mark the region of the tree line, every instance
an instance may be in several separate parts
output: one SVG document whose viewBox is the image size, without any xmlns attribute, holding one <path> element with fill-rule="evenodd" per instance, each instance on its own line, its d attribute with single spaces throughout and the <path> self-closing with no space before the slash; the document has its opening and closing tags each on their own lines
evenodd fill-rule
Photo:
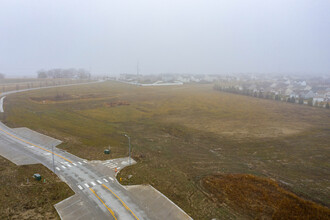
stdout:
<svg viewBox="0 0 330 220">
<path fill-rule="evenodd" d="M 40 78 L 51 78 L 55 79 L 59 78 L 82 79 L 90 79 L 91 77 L 91 73 L 88 71 L 82 68 L 78 69 L 72 68 L 66 69 L 58 68 L 54 68 L 56 69 L 45 70 L 41 70 L 37 71 L 37 77 Z"/>
</svg>

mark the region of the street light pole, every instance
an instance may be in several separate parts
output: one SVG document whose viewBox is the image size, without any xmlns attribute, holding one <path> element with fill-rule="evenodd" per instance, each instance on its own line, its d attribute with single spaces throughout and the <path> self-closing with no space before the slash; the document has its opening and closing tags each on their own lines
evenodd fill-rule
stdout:
<svg viewBox="0 0 330 220">
<path fill-rule="evenodd" d="M 54 144 L 52 144 L 52 157 L 53 167 L 53 171 L 55 174 L 55 170 L 54 159 L 54 152 L 53 147 L 54 149 Z"/>
<path fill-rule="evenodd" d="M 125 136 L 126 137 L 128 138 L 129 146 L 129 165 L 131 165 L 131 149 L 130 138 L 126 133 Z"/>
</svg>

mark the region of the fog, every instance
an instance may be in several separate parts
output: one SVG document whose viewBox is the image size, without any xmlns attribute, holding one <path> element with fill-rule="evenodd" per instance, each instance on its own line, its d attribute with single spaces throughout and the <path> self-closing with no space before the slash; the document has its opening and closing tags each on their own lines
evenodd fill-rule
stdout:
<svg viewBox="0 0 330 220">
<path fill-rule="evenodd" d="M 95 74 L 135 73 L 138 62 L 141 74 L 171 73 L 201 73 L 218 74 L 244 72 L 263 73 L 330 74 L 330 1 L 306 0 L 289 1 L 285 0 L 268 1 L 262 0 L 161 0 L 87 1 L 47 0 L 31 1 L 1 0 L 0 15 L 0 72 L 6 74 L 6 77 L 27 76 L 35 76 L 38 69 L 63 68 L 84 68 Z"/>
</svg>

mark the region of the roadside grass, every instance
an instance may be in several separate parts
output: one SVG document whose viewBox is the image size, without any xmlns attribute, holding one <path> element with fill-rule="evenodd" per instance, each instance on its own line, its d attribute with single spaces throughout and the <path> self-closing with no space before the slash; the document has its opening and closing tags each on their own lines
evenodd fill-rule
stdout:
<svg viewBox="0 0 330 220">
<path fill-rule="evenodd" d="M 71 189 L 54 174 L 44 166 L 39 164 L 33 165 L 29 165 L 17 166 L 6 159 L 0 156 L 0 171 L 1 175 L 0 182 L 0 219 L 60 219 L 53 205 L 73 195 L 74 193 Z M 31 177 L 35 173 L 39 173 L 42 177 L 42 181 L 37 181 Z"/>
<path fill-rule="evenodd" d="M 88 80 L 76 80 L 60 78 L 56 79 L 48 79 L 28 78 L 7 78 L 3 79 L 0 79 L 0 94 L 4 92 L 12 91 L 16 90 L 43 87 L 68 84 L 76 83 L 80 83 L 90 81 Z"/>
<path fill-rule="evenodd" d="M 195 219 L 207 219 L 216 218 L 225 219 L 237 217 L 234 210 L 225 203 L 220 206 L 210 200 L 200 182 L 203 177 L 217 173 L 246 173 L 275 179 L 287 189 L 304 198 L 329 206 L 330 182 L 329 144 L 330 114 L 327 109 L 318 109 L 286 103 L 282 103 L 214 91 L 211 85 L 190 85 L 163 87 L 140 87 L 113 82 L 75 86 L 58 89 L 50 89 L 12 95 L 5 99 L 5 112 L 2 116 L 4 122 L 13 127 L 20 127 L 24 126 L 64 141 L 59 147 L 86 159 L 105 159 L 128 156 L 128 144 L 124 134 L 128 133 L 132 140 L 133 156 L 140 163 L 124 169 L 119 173 L 123 184 L 134 184 L 149 183 L 166 195 Z M 110 145 L 112 153 L 106 156 L 102 151 Z M 127 105 L 112 105 L 108 103 L 127 103 Z M 55 98 L 63 96 L 67 98 Z"/>
</svg>

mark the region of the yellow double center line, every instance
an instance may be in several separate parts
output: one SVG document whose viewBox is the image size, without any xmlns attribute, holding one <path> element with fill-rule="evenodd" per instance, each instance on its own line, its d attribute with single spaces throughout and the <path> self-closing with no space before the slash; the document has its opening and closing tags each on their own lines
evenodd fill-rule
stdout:
<svg viewBox="0 0 330 220">
<path fill-rule="evenodd" d="M 108 190 L 116 197 L 117 197 L 126 209 L 131 212 L 134 217 L 138 220 L 140 220 L 138 218 L 132 211 L 119 197 L 109 188 L 104 184 L 101 185 Z"/>
<path fill-rule="evenodd" d="M 112 215 L 115 219 L 116 220 L 117 220 L 117 219 L 112 209 L 107 206 L 103 201 L 96 193 L 93 189 L 89 188 L 92 192 L 102 203 Z"/>
<path fill-rule="evenodd" d="M 10 136 L 25 143 L 38 148 L 48 152 L 57 156 L 69 162 L 70 163 L 71 163 L 73 162 L 69 160 L 62 156 L 52 152 L 52 151 L 46 149 L 39 146 L 33 144 L 18 137 L 0 128 L 0 132 L 1 131 Z"/>
</svg>

